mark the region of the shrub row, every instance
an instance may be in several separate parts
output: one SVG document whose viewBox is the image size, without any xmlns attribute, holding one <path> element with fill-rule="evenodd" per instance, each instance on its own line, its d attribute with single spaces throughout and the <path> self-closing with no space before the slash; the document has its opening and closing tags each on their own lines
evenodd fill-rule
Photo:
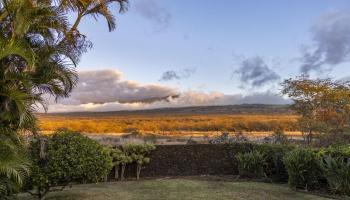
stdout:
<svg viewBox="0 0 350 200">
<path fill-rule="evenodd" d="M 336 147 L 331 147 L 318 150 L 310 149 L 304 149 L 300 148 L 288 153 L 284 160 L 289 176 L 289 185 L 294 188 L 317 189 L 322 189 L 324 188 L 329 190 L 333 193 L 344 195 L 350 195 L 350 146 L 338 146 Z"/>
<path fill-rule="evenodd" d="M 142 168 L 145 168 L 142 175 L 147 177 L 162 176 L 211 175 L 227 175 L 238 174 L 242 177 L 249 178 L 264 178 L 274 182 L 288 182 L 292 188 L 317 189 L 326 188 L 337 194 L 350 194 L 350 147 L 333 147 L 317 150 L 278 145 L 243 143 L 185 145 L 158 145 L 155 151 L 153 145 L 140 145 L 130 144 L 112 149 L 102 145 L 82 135 L 68 131 L 58 131 L 54 136 L 33 140 L 29 150 L 32 160 L 32 174 L 27 184 L 27 190 L 40 198 L 44 196 L 55 186 L 66 186 L 72 183 L 98 182 L 103 180 L 107 180 L 106 176 L 109 171 L 111 176 L 118 180 L 121 168 L 121 178 L 123 179 L 125 171 L 127 177 L 139 177 Z"/>
<path fill-rule="evenodd" d="M 321 190 L 328 190 L 334 193 L 344 195 L 350 195 L 350 146 L 342 146 L 326 148 L 320 150 L 305 148 L 297 148 L 293 149 L 283 148 L 279 151 L 275 151 L 277 147 L 260 146 L 247 153 L 240 153 L 236 156 L 240 176 L 248 178 L 259 178 L 266 177 L 279 181 L 285 181 L 288 177 L 288 184 L 295 189 L 300 188 L 308 190 L 312 190 L 316 189 Z"/>
</svg>

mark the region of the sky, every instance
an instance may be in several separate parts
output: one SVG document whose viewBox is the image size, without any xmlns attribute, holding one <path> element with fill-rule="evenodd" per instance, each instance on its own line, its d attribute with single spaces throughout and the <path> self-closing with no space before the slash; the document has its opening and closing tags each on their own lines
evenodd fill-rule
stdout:
<svg viewBox="0 0 350 200">
<path fill-rule="evenodd" d="M 77 69 L 79 76 L 79 82 L 69 98 L 63 99 L 56 103 L 50 101 L 49 112 L 103 111 L 158 108 L 163 107 L 240 104 L 245 103 L 283 104 L 291 103 L 287 98 L 279 96 L 280 82 L 287 78 L 293 78 L 305 73 L 313 77 L 329 77 L 335 79 L 344 79 L 350 75 L 349 65 L 350 51 L 350 1 L 346 0 L 221 0 L 129 0 L 128 11 L 119 15 L 117 6 L 113 7 L 117 21 L 117 29 L 110 33 L 103 18 L 96 20 L 90 17 L 83 20 L 79 28 L 93 44 L 93 48 L 83 55 Z"/>
</svg>

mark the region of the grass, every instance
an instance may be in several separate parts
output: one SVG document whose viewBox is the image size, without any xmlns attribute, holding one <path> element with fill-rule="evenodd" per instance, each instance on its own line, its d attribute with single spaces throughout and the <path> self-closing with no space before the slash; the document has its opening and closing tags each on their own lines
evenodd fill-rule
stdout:
<svg viewBox="0 0 350 200">
<path fill-rule="evenodd" d="M 254 200 L 258 199 L 281 200 L 290 200 L 294 199 L 303 200 L 326 200 L 327 198 L 317 196 L 305 193 L 297 192 L 292 190 L 285 185 L 279 185 L 266 183 L 250 182 L 240 182 L 209 180 L 204 180 L 196 178 L 178 178 L 174 179 L 164 179 L 118 182 L 78 185 L 60 192 L 54 192 L 49 194 L 46 200 L 110 200 L 114 199 L 133 200 L 137 200 L 141 199 L 146 200 L 162 200 L 166 199 L 171 200 L 176 200 L 180 199 L 185 200 L 195 200 L 199 199 L 204 200 Z M 20 197 L 20 199 L 31 200 L 32 198 L 26 195 Z"/>
</svg>

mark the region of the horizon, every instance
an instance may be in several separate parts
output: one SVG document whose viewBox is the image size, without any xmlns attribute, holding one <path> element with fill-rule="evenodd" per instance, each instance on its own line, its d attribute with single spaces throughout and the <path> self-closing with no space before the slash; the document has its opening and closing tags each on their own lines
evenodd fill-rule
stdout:
<svg viewBox="0 0 350 200">
<path fill-rule="evenodd" d="M 244 103 L 242 104 L 237 104 L 217 105 L 201 105 L 195 106 L 197 105 L 191 106 L 171 107 L 162 107 L 154 108 L 134 109 L 117 110 L 99 111 L 75 111 L 69 112 L 71 111 L 55 112 L 51 112 L 45 113 L 39 112 L 35 114 L 54 114 L 52 115 L 59 114 L 78 114 L 83 113 L 81 114 L 88 113 L 110 113 L 117 112 L 115 113 L 122 112 L 133 112 L 138 113 L 136 112 L 151 111 L 171 110 L 194 108 L 195 108 L 222 107 L 226 107 L 235 106 L 239 107 L 244 106 L 285 106 L 287 107 L 293 104 L 250 104 Z"/>
<path fill-rule="evenodd" d="M 104 29 L 105 21 L 84 20 L 79 27 L 95 45 L 82 58 L 78 66 L 79 82 L 69 98 L 56 102 L 48 97 L 49 103 L 48 112 L 68 112 L 137 110 L 178 107 L 253 104 L 287 104 L 291 101 L 279 94 L 280 82 L 288 78 L 293 78 L 302 74 L 307 74 L 311 77 L 332 78 L 338 80 L 349 80 L 349 74 L 344 74 L 350 58 L 350 20 L 350 2 L 344 0 L 324 1 L 281 1 L 273 0 L 261 2 L 252 0 L 246 1 L 221 1 L 217 4 L 210 1 L 202 1 L 200 5 L 194 0 L 189 1 L 185 4 L 168 0 L 135 0 L 130 2 L 128 11 L 122 14 L 116 14 L 117 28 L 113 33 Z"/>
</svg>

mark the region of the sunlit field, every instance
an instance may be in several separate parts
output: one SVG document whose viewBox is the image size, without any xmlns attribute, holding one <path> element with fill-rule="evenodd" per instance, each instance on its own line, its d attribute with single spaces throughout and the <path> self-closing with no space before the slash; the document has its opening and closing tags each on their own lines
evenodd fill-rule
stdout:
<svg viewBox="0 0 350 200">
<path fill-rule="evenodd" d="M 44 133 L 49 133 L 60 128 L 65 128 L 89 134 L 97 134 L 126 133 L 137 132 L 142 134 L 153 133 L 161 135 L 209 135 L 224 131 L 235 131 L 250 132 L 258 134 L 263 134 L 274 131 L 278 128 L 282 128 L 287 132 L 299 131 L 296 122 L 298 116 L 292 115 L 256 115 L 252 114 L 242 115 L 172 115 L 168 114 L 146 115 L 110 115 L 106 114 L 100 115 L 68 115 L 62 114 L 58 115 L 42 114 L 38 116 L 39 120 L 39 128 Z"/>
</svg>

